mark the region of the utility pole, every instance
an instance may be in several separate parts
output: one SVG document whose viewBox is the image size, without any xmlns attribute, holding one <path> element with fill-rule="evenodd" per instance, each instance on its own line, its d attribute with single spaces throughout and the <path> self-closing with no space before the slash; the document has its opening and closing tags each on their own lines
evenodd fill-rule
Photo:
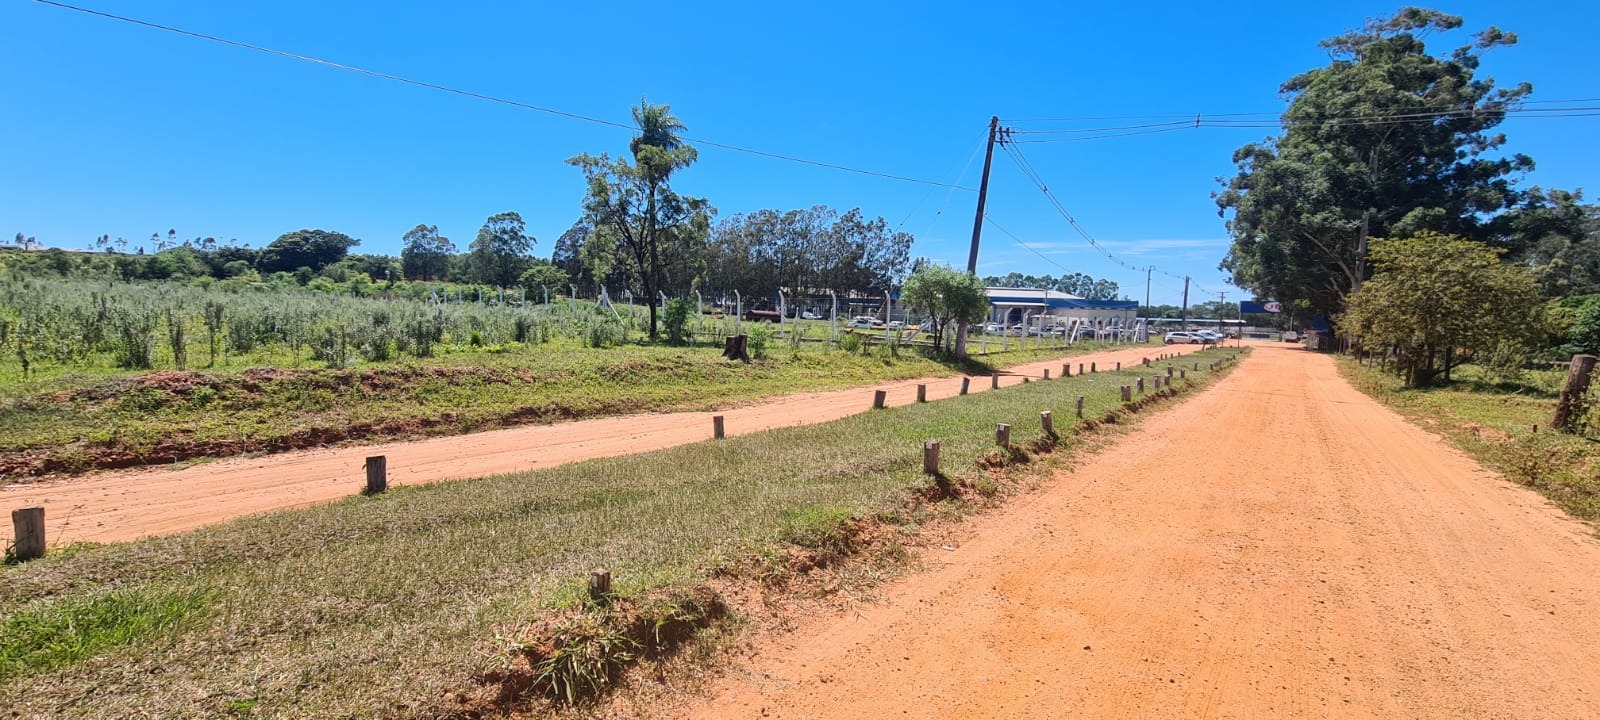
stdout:
<svg viewBox="0 0 1600 720">
<path fill-rule="evenodd" d="M 1219 291 L 1218 320 L 1218 324 L 1217 331 L 1220 333 L 1224 332 L 1225 304 L 1226 291 Z"/>
<path fill-rule="evenodd" d="M 967 268 L 969 274 L 976 274 L 976 267 L 982 228 L 984 219 L 987 189 L 989 182 L 992 160 L 992 156 L 998 132 L 998 116 L 992 116 L 990 121 L 987 146 L 984 166 L 980 184 L 968 263 Z"/>
<path fill-rule="evenodd" d="M 1180 330 L 1187 330 L 1187 311 L 1188 293 L 1190 281 L 1189 277 L 1185 276 L 1184 281 L 1185 281 L 1182 299 L 1182 306 L 1180 316 L 1181 320 Z"/>
<path fill-rule="evenodd" d="M 984 221 L 987 190 L 991 171 L 993 150 L 999 133 L 998 116 L 992 116 L 990 122 L 985 162 L 981 178 L 976 210 L 967 270 L 969 274 L 976 276 L 976 269 L 981 233 Z M 960 359 L 967 358 L 966 343 L 968 326 L 961 322 L 956 329 L 956 356 Z"/>
<path fill-rule="evenodd" d="M 1151 266 L 1147 266 L 1146 275 L 1147 273 L 1147 285 L 1145 303 L 1147 309 L 1150 305 L 1151 272 L 1152 274 L 1154 267 L 1152 264 Z"/>
</svg>

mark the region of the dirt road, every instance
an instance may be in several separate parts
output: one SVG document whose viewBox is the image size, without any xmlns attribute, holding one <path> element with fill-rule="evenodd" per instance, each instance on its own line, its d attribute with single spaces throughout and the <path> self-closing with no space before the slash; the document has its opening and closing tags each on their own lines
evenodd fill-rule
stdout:
<svg viewBox="0 0 1600 720">
<path fill-rule="evenodd" d="M 978 520 L 955 552 L 931 551 L 934 568 L 885 587 L 886 602 L 851 615 L 810 620 L 793 633 L 765 643 L 755 659 L 716 683 L 714 699 L 681 713 L 684 718 L 1288 718 L 1600 718 L 1600 548 L 1589 527 L 1568 518 L 1533 492 L 1511 485 L 1357 392 L 1338 378 L 1332 359 L 1280 346 L 1260 348 L 1216 388 L 1160 415 L 1012 509 Z"/>
<path fill-rule="evenodd" d="M 797 394 L 716 413 L 669 413 L 607 418 L 550 425 L 522 427 L 416 441 L 295 452 L 250 458 L 236 458 L 178 468 L 152 468 L 0 487 L 0 505 L 7 510 L 42 505 L 46 510 L 47 536 L 52 546 L 81 541 L 111 542 L 175 533 L 255 513 L 299 507 L 343 498 L 360 489 L 367 455 L 386 455 L 390 485 L 416 484 L 542 468 L 591 458 L 644 452 L 707 439 L 712 433 L 712 414 L 724 415 L 729 436 L 833 420 L 870 409 L 874 389 L 887 389 L 890 406 L 913 403 L 917 383 L 926 383 L 929 400 L 958 394 L 960 377 L 922 379 L 841 391 Z M 1001 378 L 1002 387 L 1022 382 L 1024 376 L 1040 377 L 1047 368 L 1058 378 L 1062 362 L 1071 362 L 1074 375 L 1080 362 L 1110 367 L 1160 353 L 1196 352 L 1199 346 L 1169 346 L 1165 348 L 1139 347 L 1027 364 L 1009 369 Z M 972 379 L 971 393 L 989 389 L 987 377 Z"/>
</svg>

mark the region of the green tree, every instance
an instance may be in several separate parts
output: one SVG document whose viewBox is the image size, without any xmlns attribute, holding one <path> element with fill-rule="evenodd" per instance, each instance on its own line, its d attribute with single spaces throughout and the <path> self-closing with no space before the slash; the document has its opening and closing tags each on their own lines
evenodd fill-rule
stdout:
<svg viewBox="0 0 1600 720">
<path fill-rule="evenodd" d="M 1424 232 L 1401 239 L 1372 239 L 1370 257 L 1376 274 L 1350 297 L 1349 308 L 1342 318 L 1345 328 L 1369 347 L 1387 347 L 1396 353 L 1397 367 L 1411 387 L 1429 386 L 1442 373 L 1446 381 L 1459 354 L 1502 352 L 1505 345 L 1523 346 L 1540 332 L 1542 307 L 1535 278 L 1526 267 L 1501 262 L 1502 250 L 1460 237 Z"/>
<path fill-rule="evenodd" d="M 488 218 L 469 247 L 468 256 L 468 266 L 472 282 L 501 287 L 514 285 L 529 262 L 528 256 L 537 240 L 526 233 L 524 221 L 517 212 L 502 212 Z"/>
<path fill-rule="evenodd" d="M 1544 294 L 1553 297 L 1600 293 L 1600 207 L 1583 203 L 1582 191 L 1544 190 L 1536 186 L 1524 193 L 1523 201 L 1511 216 L 1511 245 L 1516 256 L 1534 268 Z"/>
<path fill-rule="evenodd" d="M 900 298 L 907 306 L 927 314 L 935 324 L 935 346 L 943 350 L 946 328 L 953 324 L 971 324 L 983 321 L 989 310 L 988 296 L 984 285 L 976 276 L 941 265 L 931 265 L 910 276 L 904 284 Z"/>
<path fill-rule="evenodd" d="M 1488 242 L 1504 236 L 1505 212 L 1518 200 L 1510 181 L 1533 165 L 1526 156 L 1502 154 L 1505 135 L 1489 132 L 1532 90 L 1528 84 L 1497 90 L 1493 79 L 1477 76 L 1481 55 L 1492 48 L 1514 44 L 1517 36 L 1492 27 L 1475 35 L 1472 42 L 1441 57 L 1429 54 L 1422 38 L 1430 32 L 1459 29 L 1462 18 L 1426 9 L 1406 8 L 1391 17 L 1371 20 L 1362 28 L 1322 42 L 1333 62 L 1289 79 L 1280 89 L 1291 101 L 1282 118 L 1282 135 L 1237 149 L 1233 158 L 1240 172 L 1214 197 L 1234 242 L 1220 268 L 1231 272 L 1234 284 L 1283 301 L 1307 299 L 1314 310 L 1332 316 L 1366 279 L 1366 239 L 1375 236 L 1406 236 L 1426 229 Z"/>
<path fill-rule="evenodd" d="M 338 232 L 331 231 L 302 229 L 282 235 L 260 251 L 257 263 L 258 268 L 265 273 L 284 271 L 292 272 L 301 267 L 310 267 L 314 272 L 345 258 L 350 248 L 359 245 L 360 241 Z"/>
<path fill-rule="evenodd" d="M 668 181 L 673 173 L 692 164 L 698 156 L 695 149 L 682 142 L 677 133 L 685 128 L 666 105 L 652 105 L 643 99 L 632 115 L 640 133 L 629 142 L 634 163 L 603 154 L 597 157 L 584 154 L 568 160 L 582 171 L 589 185 L 585 196 L 583 221 L 597 229 L 605 228 L 629 252 L 630 260 L 644 287 L 644 297 L 654 299 L 671 279 L 662 272 L 670 265 L 687 265 L 690 269 L 703 262 L 705 241 L 709 234 L 711 211 L 706 199 L 681 196 L 671 190 Z M 650 338 L 658 337 L 658 303 L 650 302 Z"/>
<path fill-rule="evenodd" d="M 439 234 L 437 226 L 419 224 L 405 234 L 402 240 L 401 262 L 404 274 L 408 279 L 430 281 L 444 279 L 449 270 L 450 260 L 457 250 L 455 245 L 447 238 Z"/>
<path fill-rule="evenodd" d="M 517 284 L 525 288 L 532 294 L 539 291 L 543 288 L 550 288 L 557 292 L 566 291 L 572 280 L 571 276 L 561 267 L 542 261 L 535 261 L 520 275 Z"/>
</svg>

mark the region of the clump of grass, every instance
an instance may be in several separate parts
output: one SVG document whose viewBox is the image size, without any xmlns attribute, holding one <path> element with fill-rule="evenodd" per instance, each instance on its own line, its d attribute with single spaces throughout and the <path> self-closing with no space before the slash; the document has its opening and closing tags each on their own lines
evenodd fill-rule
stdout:
<svg viewBox="0 0 1600 720">
<path fill-rule="evenodd" d="M 662 588 L 635 598 L 612 598 L 610 602 L 580 605 L 541 623 L 530 631 L 531 639 L 514 643 L 511 649 L 525 659 L 532 674 L 531 690 L 557 703 L 573 705 L 589 701 L 604 693 L 628 665 L 643 657 L 659 658 L 675 650 L 701 629 L 724 616 L 728 609 L 718 593 L 705 585 L 688 588 Z"/>
<path fill-rule="evenodd" d="M 206 597 L 200 593 L 163 593 L 140 589 L 127 589 L 43 602 L 10 615 L 0 626 L 0 682 L 22 675 L 49 671 L 81 660 L 108 649 L 127 645 L 174 627 L 206 606 Z"/>
</svg>

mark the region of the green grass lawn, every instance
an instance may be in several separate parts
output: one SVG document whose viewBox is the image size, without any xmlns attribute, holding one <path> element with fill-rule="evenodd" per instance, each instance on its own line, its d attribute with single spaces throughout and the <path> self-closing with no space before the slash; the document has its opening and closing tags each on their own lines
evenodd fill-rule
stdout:
<svg viewBox="0 0 1600 720">
<path fill-rule="evenodd" d="M 980 486 L 993 478 L 975 463 L 993 445 L 996 422 L 1013 424 L 1013 443 L 1024 446 L 1040 437 L 1039 412 L 1050 409 L 1068 446 L 1078 431 L 1073 409 L 1080 394 L 1092 419 L 1120 409 L 1118 387 L 1136 376 L 1129 371 L 1077 376 L 857 415 L 841 420 L 512 475 L 408 487 L 303 510 L 261 515 L 176 536 L 55 553 L 39 561 L 0 568 L 0 706 L 23 716 L 72 718 L 234 716 L 286 718 L 427 716 L 451 712 L 454 696 L 476 677 L 514 662 L 508 650 L 541 619 L 578 596 L 588 570 L 608 567 L 623 595 L 695 583 L 824 523 L 848 516 L 875 516 L 895 524 L 913 521 L 895 514 L 906 498 L 932 482 L 919 471 L 923 441 L 940 439 L 945 474 Z M 1211 349 L 1193 357 L 1188 383 L 1209 382 L 1207 363 L 1241 351 Z"/>
<path fill-rule="evenodd" d="M 157 463 L 331 444 L 460 433 L 496 427 L 639 412 L 723 407 L 794 392 L 838 389 L 883 381 L 988 370 L 1035 359 L 1104 349 L 1104 345 L 1083 342 L 1070 348 L 1016 349 L 961 363 L 927 357 L 913 349 L 873 347 L 852 354 L 820 343 L 794 344 L 775 337 L 763 358 L 749 365 L 722 359 L 718 348 L 630 344 L 602 349 L 561 342 L 490 349 L 456 348 L 438 358 L 366 364 L 346 369 L 269 366 L 216 371 L 58 374 L 0 383 L 0 473 L 15 476 Z"/>
<path fill-rule="evenodd" d="M 1566 370 L 1528 370 L 1520 382 L 1493 384 L 1487 381 L 1481 368 L 1470 364 L 1454 370 L 1453 384 L 1423 389 L 1403 389 L 1401 379 L 1390 373 L 1358 365 L 1353 359 L 1340 359 L 1341 370 L 1355 386 L 1402 413 L 1426 429 L 1441 433 L 1480 461 L 1514 481 L 1538 490 L 1572 515 L 1589 521 L 1600 521 L 1600 443 L 1586 436 L 1552 432 L 1549 427 Z"/>
</svg>

